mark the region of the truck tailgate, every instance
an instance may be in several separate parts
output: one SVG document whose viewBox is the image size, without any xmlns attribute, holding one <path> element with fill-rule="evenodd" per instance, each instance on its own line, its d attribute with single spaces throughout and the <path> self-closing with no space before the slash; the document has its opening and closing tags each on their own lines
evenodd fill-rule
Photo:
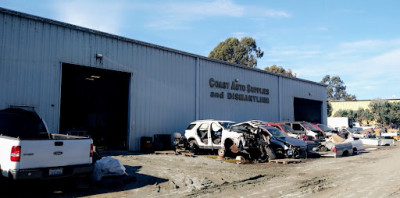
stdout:
<svg viewBox="0 0 400 198">
<path fill-rule="evenodd" d="M 49 167 L 54 167 L 75 165 L 86 164 L 90 164 L 92 160 L 90 156 L 90 148 L 92 143 L 92 139 L 73 139 L 69 140 L 21 140 L 20 147 L 21 145 L 21 156 L 18 169 L 44 168 Z"/>
</svg>

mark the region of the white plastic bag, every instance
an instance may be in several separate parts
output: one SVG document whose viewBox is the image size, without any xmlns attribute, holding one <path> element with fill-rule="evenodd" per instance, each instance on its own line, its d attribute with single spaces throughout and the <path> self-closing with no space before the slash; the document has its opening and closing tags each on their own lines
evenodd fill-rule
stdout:
<svg viewBox="0 0 400 198">
<path fill-rule="evenodd" d="M 114 158 L 109 157 L 105 157 L 95 163 L 95 166 L 93 172 L 93 180 L 96 181 L 100 181 L 103 177 L 108 176 L 117 176 L 126 175 L 125 169 L 126 171 L 126 169 L 120 161 Z"/>
</svg>

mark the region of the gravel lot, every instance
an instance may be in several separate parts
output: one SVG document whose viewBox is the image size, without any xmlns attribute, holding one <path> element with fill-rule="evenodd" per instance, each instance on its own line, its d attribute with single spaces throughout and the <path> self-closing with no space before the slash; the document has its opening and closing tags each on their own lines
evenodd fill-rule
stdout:
<svg viewBox="0 0 400 198">
<path fill-rule="evenodd" d="M 188 157 L 169 155 L 143 155 L 124 152 L 116 152 L 102 153 L 119 159 L 126 166 L 128 174 L 135 176 L 135 180 L 123 186 L 104 188 L 93 186 L 89 188 L 76 188 L 72 180 L 14 182 L 2 181 L 1 188 L 2 196 L 57 197 L 184 197 L 220 197 L 224 196 L 243 197 L 370 197 L 400 197 L 400 176 L 397 171 L 400 164 L 400 148 L 397 142 L 396 146 L 368 148 L 367 152 L 354 156 L 335 158 L 308 159 L 298 164 L 284 164 L 267 163 L 239 164 L 224 162 L 202 156 Z"/>
</svg>

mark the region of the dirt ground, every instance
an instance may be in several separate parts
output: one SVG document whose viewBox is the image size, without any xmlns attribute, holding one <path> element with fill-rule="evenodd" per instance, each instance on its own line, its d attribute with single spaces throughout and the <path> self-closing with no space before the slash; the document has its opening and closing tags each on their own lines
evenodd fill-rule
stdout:
<svg viewBox="0 0 400 198">
<path fill-rule="evenodd" d="M 189 157 L 171 155 L 135 154 L 124 152 L 117 152 L 103 153 L 103 155 L 109 155 L 118 159 L 125 165 L 128 174 L 134 176 L 135 180 L 125 185 L 103 188 L 93 186 L 89 188 L 82 188 L 70 187 L 73 182 L 69 180 L 30 182 L 6 183 L 6 185 L 0 185 L 2 195 L 12 197 L 16 196 L 43 197 L 157 197 L 221 197 L 225 196 L 236 197 L 400 197 L 400 175 L 397 171 L 400 165 L 400 144 L 396 142 L 396 146 L 367 148 L 367 151 L 354 156 L 335 158 L 305 159 L 302 163 L 296 164 L 257 163 L 249 164 L 238 164 L 220 161 L 203 156 Z"/>
</svg>

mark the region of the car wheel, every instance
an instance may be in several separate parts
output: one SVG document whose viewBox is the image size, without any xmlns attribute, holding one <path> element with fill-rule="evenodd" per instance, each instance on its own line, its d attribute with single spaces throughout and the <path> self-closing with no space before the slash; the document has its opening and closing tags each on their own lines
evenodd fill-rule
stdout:
<svg viewBox="0 0 400 198">
<path fill-rule="evenodd" d="M 353 155 L 357 155 L 358 153 L 357 148 L 353 148 Z"/>
<path fill-rule="evenodd" d="M 276 158 L 282 159 L 280 158 L 285 158 L 285 151 L 284 153 L 283 149 L 279 148 L 277 148 L 274 153 Z"/>
<path fill-rule="evenodd" d="M 231 146 L 232 148 L 233 144 L 232 140 L 228 139 L 225 141 L 224 148 L 225 146 L 225 156 L 232 157 L 233 155 L 232 151 L 231 150 Z"/>
<path fill-rule="evenodd" d="M 268 158 L 268 160 L 275 160 L 276 158 L 275 154 L 274 153 L 271 148 L 270 149 L 267 145 L 266 148 L 266 150 L 265 148 Z"/>
<path fill-rule="evenodd" d="M 266 146 L 260 146 L 259 149 L 260 149 L 259 153 L 258 160 L 259 163 L 263 163 L 268 162 L 268 154 L 266 152 Z"/>
<path fill-rule="evenodd" d="M 189 143 L 190 152 L 195 153 L 193 154 L 197 154 L 199 150 L 198 144 L 197 144 L 196 140 L 191 140 Z"/>
<path fill-rule="evenodd" d="M 222 148 L 218 150 L 218 156 L 221 157 L 225 157 L 225 149 Z"/>
</svg>

